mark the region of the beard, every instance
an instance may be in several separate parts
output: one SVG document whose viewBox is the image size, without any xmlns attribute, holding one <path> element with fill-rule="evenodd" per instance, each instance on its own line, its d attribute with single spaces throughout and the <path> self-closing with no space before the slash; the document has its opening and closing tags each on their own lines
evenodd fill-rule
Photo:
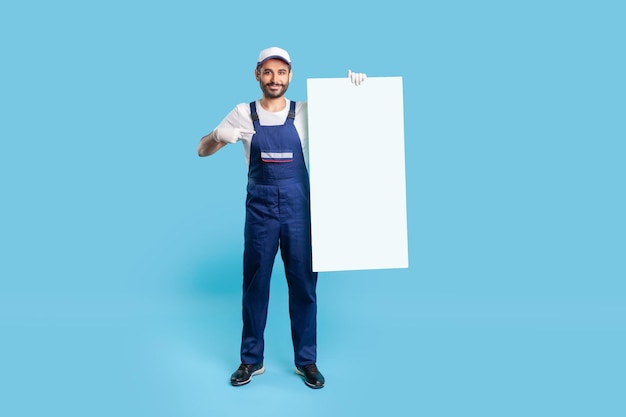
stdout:
<svg viewBox="0 0 626 417">
<path fill-rule="evenodd" d="M 262 82 L 260 82 L 260 86 L 264 96 L 268 98 L 279 98 L 283 96 L 287 90 L 289 85 L 289 82 L 282 84 L 272 82 L 265 84 Z M 269 87 L 279 87 L 276 89 L 272 89 Z"/>
</svg>

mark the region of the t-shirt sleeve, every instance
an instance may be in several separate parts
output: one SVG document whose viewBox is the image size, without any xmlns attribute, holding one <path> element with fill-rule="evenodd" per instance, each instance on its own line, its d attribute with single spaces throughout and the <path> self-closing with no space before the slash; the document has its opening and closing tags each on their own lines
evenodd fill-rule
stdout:
<svg viewBox="0 0 626 417">
<path fill-rule="evenodd" d="M 249 130 L 253 130 L 253 124 L 251 118 L 250 111 L 248 103 L 240 103 L 227 115 L 217 127 L 220 128 L 225 127 L 236 128 L 240 128 Z"/>
</svg>

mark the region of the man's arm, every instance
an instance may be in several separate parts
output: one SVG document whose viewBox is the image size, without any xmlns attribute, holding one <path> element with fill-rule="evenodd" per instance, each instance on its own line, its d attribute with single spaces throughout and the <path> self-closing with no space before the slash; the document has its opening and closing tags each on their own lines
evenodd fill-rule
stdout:
<svg viewBox="0 0 626 417">
<path fill-rule="evenodd" d="M 217 140 L 217 129 L 202 137 L 198 146 L 198 156 L 202 157 L 211 155 L 215 153 L 227 144 L 227 142 L 221 142 Z"/>
<path fill-rule="evenodd" d="M 249 106 L 247 103 L 236 106 L 222 121 L 215 129 L 208 134 L 202 137 L 198 145 L 198 156 L 202 157 L 212 155 L 229 143 L 233 144 L 242 139 L 250 139 L 255 132 L 253 126 L 249 111 Z"/>
<path fill-rule="evenodd" d="M 242 138 L 246 138 L 256 133 L 254 132 L 256 131 L 247 129 L 226 127 L 219 127 L 201 139 L 198 148 L 198 155 L 202 157 L 212 155 L 227 144 L 230 143 L 235 143 Z"/>
</svg>

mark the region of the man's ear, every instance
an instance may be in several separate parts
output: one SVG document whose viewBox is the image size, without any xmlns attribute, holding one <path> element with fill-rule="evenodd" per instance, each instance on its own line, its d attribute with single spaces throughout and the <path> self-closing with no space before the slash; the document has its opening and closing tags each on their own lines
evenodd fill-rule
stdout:
<svg viewBox="0 0 626 417">
<path fill-rule="evenodd" d="M 255 77 L 257 81 L 260 81 L 260 72 L 258 68 L 257 67 L 254 71 L 255 73 Z"/>
<path fill-rule="evenodd" d="M 289 82 L 290 84 L 292 79 L 293 73 L 290 69 L 289 76 Z"/>
</svg>

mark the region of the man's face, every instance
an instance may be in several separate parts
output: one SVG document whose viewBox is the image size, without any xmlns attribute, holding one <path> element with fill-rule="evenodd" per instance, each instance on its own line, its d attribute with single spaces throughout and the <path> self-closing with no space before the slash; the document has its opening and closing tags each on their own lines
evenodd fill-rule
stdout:
<svg viewBox="0 0 626 417">
<path fill-rule="evenodd" d="M 256 71 L 256 79 L 259 81 L 264 97 L 269 98 L 278 98 L 283 96 L 287 90 L 292 74 L 289 65 L 280 59 L 269 59 L 262 64 Z"/>
</svg>

